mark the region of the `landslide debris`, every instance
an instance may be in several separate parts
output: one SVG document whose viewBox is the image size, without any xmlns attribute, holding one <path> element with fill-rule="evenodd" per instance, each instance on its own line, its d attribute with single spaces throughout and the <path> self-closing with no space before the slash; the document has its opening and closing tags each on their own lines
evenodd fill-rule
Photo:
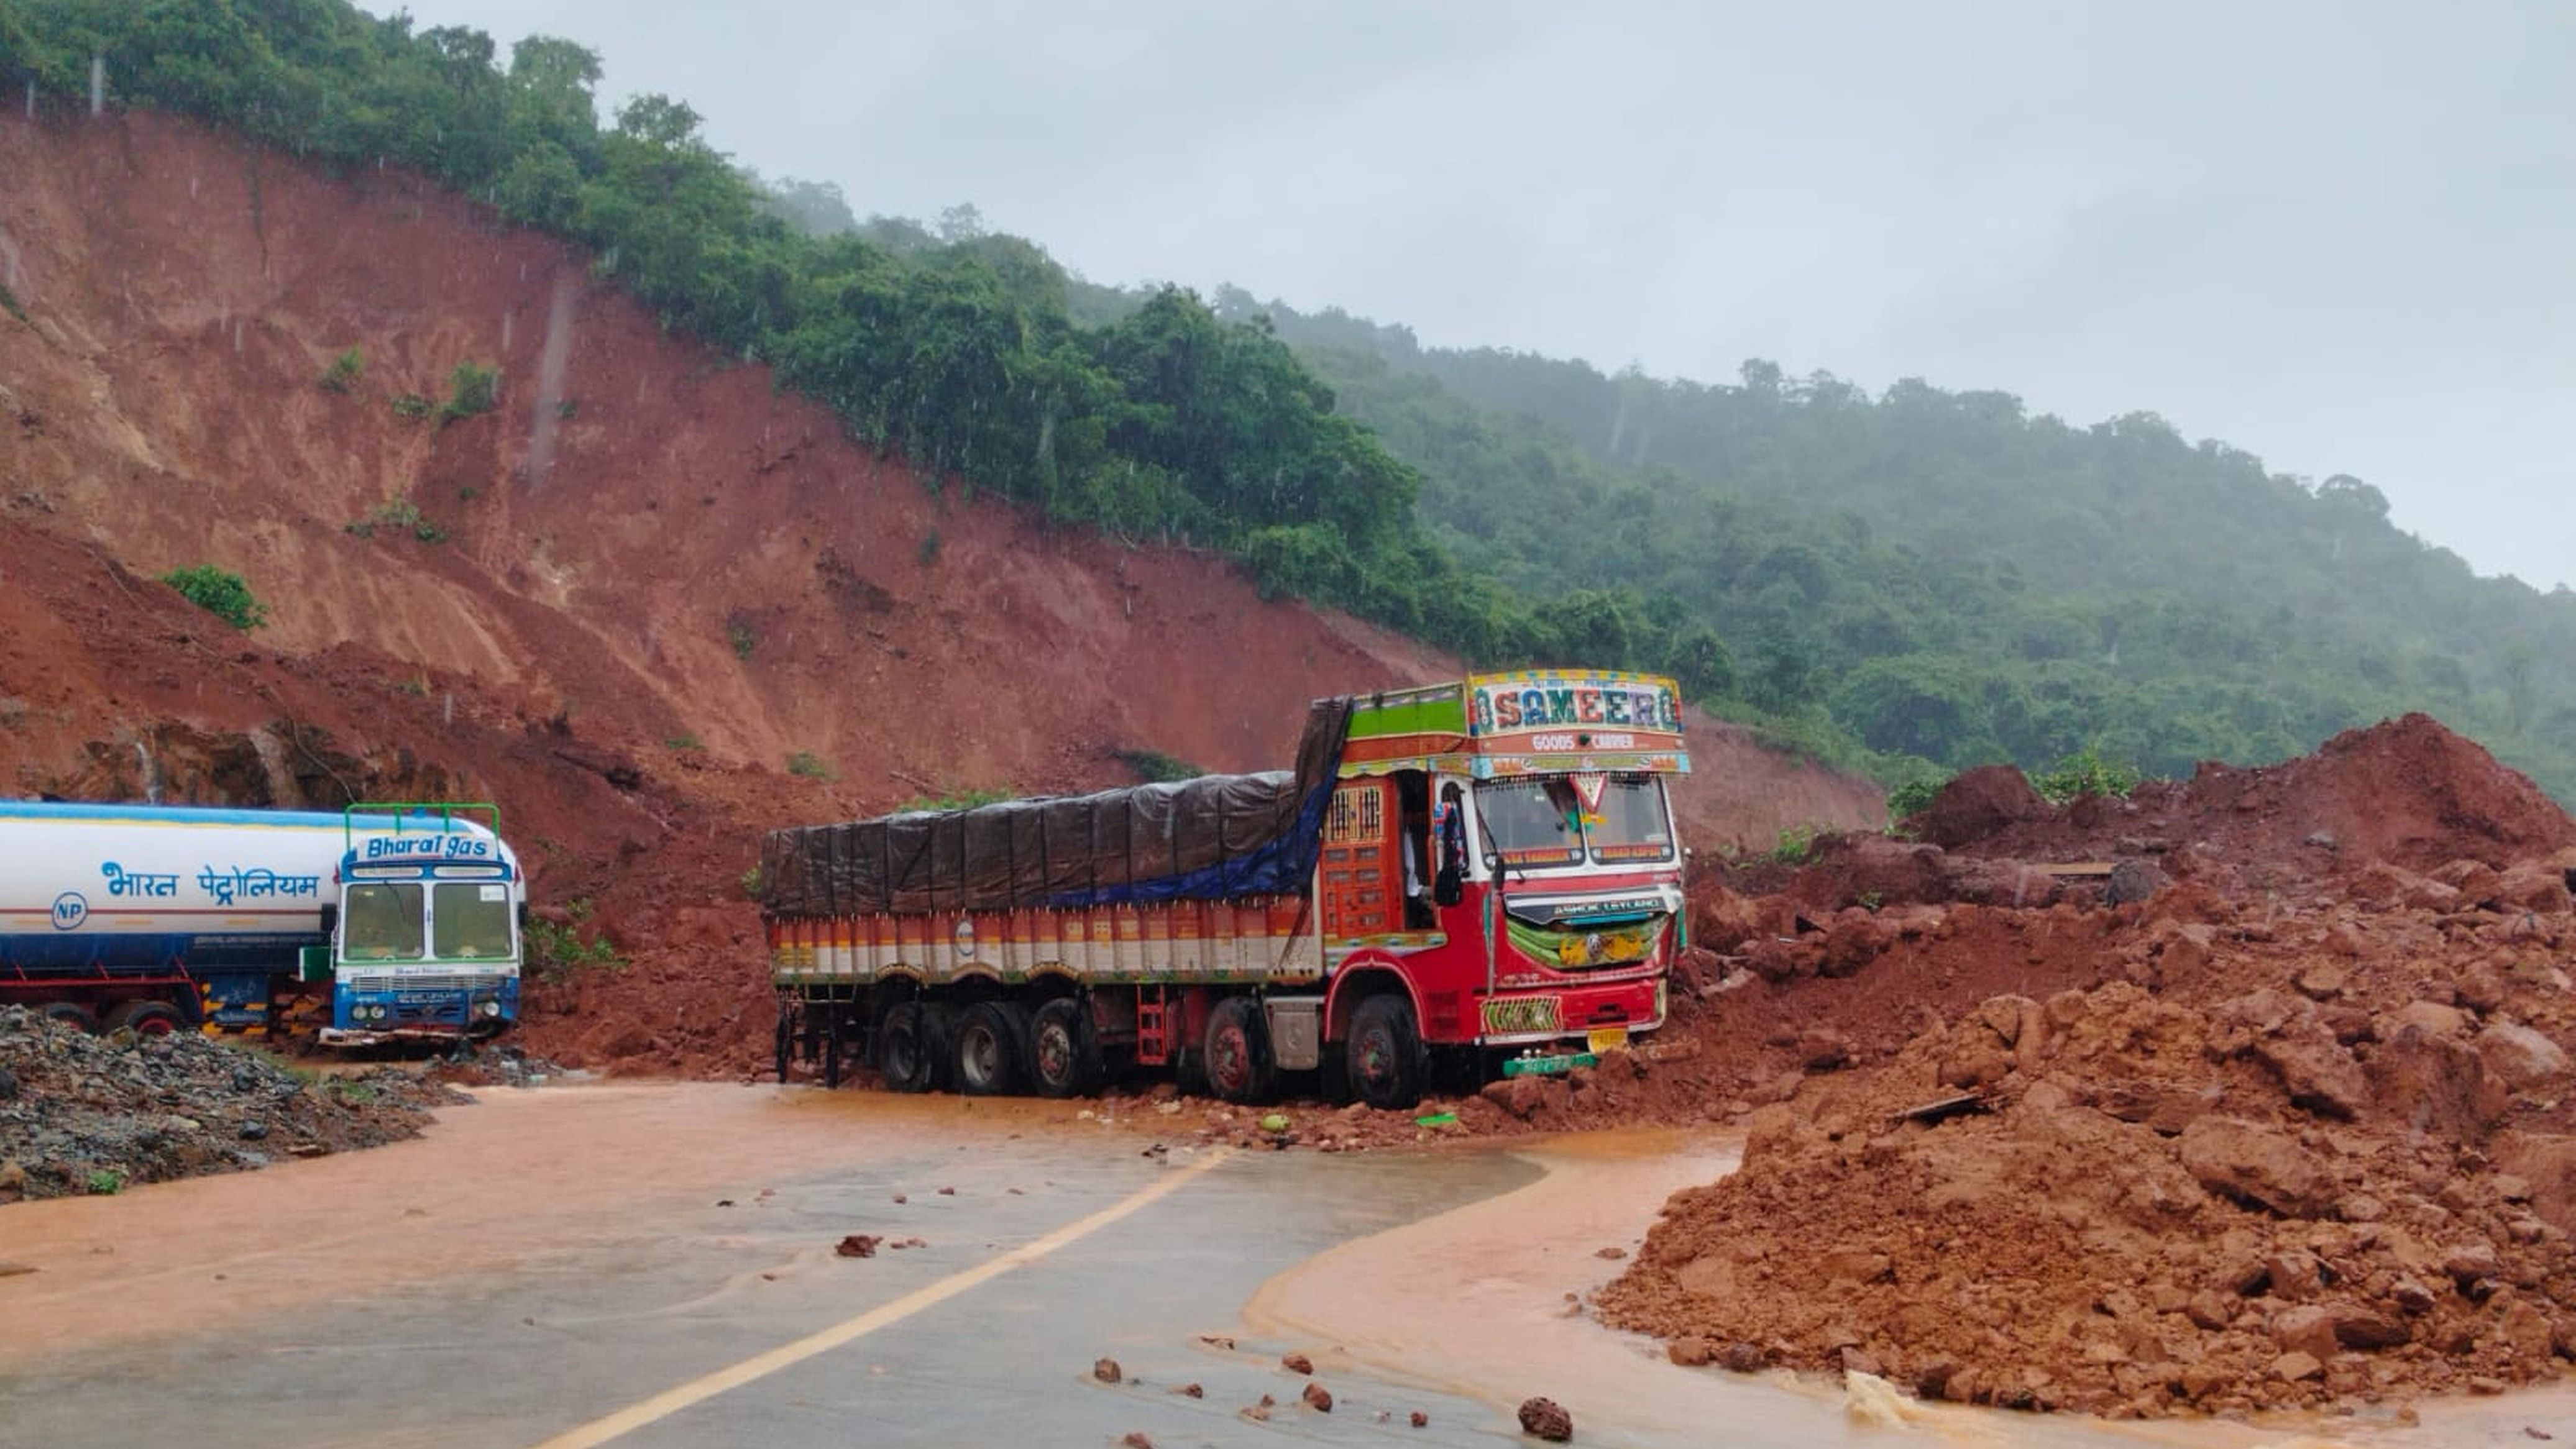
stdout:
<svg viewBox="0 0 2576 1449">
<path fill-rule="evenodd" d="M 2576 1079 L 2573 1075 L 2576 821 L 2476 746 L 2418 715 L 2332 740 L 2314 756 L 2256 772 L 2205 767 L 2194 780 L 2040 811 L 1988 771 L 1930 809 L 1953 844 L 1839 841 L 1771 897 L 1702 892 L 1694 930 L 1732 986 L 1698 1034 L 1705 1054 L 1756 1017 L 1795 1064 L 1755 1093 L 1741 1169 L 1723 1181 L 1676 1195 L 1628 1270 L 1596 1297 L 1602 1321 L 1669 1339 L 1675 1362 L 1881 1374 L 1929 1399 L 2130 1417 L 2239 1412 L 2505 1388 L 2555 1377 L 2576 1350 Z"/>
<path fill-rule="evenodd" d="M 23 1007 L 0 1008 L 0 1201 L 112 1192 L 140 1183 L 265 1166 L 281 1156 L 309 1156 L 375 1146 L 419 1135 L 434 1108 L 468 1098 L 415 1072 L 389 1066 L 357 1075 L 313 1077 L 259 1054 L 195 1035 L 97 1037 Z"/>
</svg>

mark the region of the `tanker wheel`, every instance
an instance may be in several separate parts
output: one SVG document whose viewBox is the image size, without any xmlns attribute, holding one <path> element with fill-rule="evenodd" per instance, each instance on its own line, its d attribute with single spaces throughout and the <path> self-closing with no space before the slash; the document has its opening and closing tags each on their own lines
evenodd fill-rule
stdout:
<svg viewBox="0 0 2576 1449">
<path fill-rule="evenodd" d="M 1251 996 L 1230 996 L 1218 1002 L 1211 1012 L 1201 1051 L 1210 1091 L 1223 1100 L 1242 1105 L 1268 1100 L 1275 1082 L 1275 1066 L 1268 1045 L 1264 1014 L 1259 1002 Z"/>
<path fill-rule="evenodd" d="M 139 1037 L 165 1036 L 185 1030 L 185 1021 L 179 1012 L 169 1004 L 158 1000 L 132 1000 L 118 1004 L 107 1016 L 101 1029 L 111 1033 L 120 1029 L 130 1029 Z"/>
<path fill-rule="evenodd" d="M 44 1004 L 39 1009 L 41 1014 L 48 1019 L 94 1035 L 99 1029 L 97 1017 L 89 1008 L 79 1003 L 67 1001 L 57 1001 Z"/>
<path fill-rule="evenodd" d="M 967 1007 L 955 1035 L 955 1077 L 960 1092 L 969 1096 L 1002 1096 L 1014 1091 L 1020 1078 L 1022 1025 L 1006 1003 L 985 1001 Z"/>
<path fill-rule="evenodd" d="M 774 1066 L 776 1078 L 780 1083 L 785 1083 L 789 1076 L 796 1026 L 796 1006 L 793 998 L 781 997 L 774 1043 Z"/>
<path fill-rule="evenodd" d="M 1089 1095 L 1097 1090 L 1103 1074 L 1103 1060 L 1089 1013 L 1081 999 L 1060 996 L 1039 1006 L 1030 1031 L 1029 1050 L 1030 1077 L 1039 1096 L 1065 1098 Z"/>
<path fill-rule="evenodd" d="M 1423 1069 L 1423 1052 L 1411 1003 L 1401 992 L 1388 992 L 1363 999 L 1354 1012 L 1347 1052 L 1348 1074 L 1361 1101 L 1381 1111 L 1411 1109 L 1420 1099 Z"/>
<path fill-rule="evenodd" d="M 875 1032 L 876 1062 L 889 1090 L 906 1093 L 929 1092 L 937 1077 L 936 1046 L 933 1017 L 919 1002 L 906 1002 L 889 1007 Z"/>
</svg>

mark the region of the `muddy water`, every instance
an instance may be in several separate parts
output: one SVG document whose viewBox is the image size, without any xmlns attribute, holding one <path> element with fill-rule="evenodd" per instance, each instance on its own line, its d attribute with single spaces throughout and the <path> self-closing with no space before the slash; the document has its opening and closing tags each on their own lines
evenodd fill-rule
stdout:
<svg viewBox="0 0 2576 1449">
<path fill-rule="evenodd" d="M 428 1136 L 374 1150 L 282 1165 L 261 1172 L 184 1180 L 113 1198 L 62 1198 L 0 1208 L 0 1255 L 39 1271 L 0 1282 L 0 1306 L 14 1322 L 45 1324 L 42 1335 L 0 1334 L 0 1365 L 31 1354 L 152 1335 L 181 1334 L 350 1294 L 495 1269 L 648 1222 L 658 1204 L 688 1201 L 821 1169 L 850 1166 L 934 1139 L 996 1137 L 1041 1122 L 1036 1111 L 960 1110 L 957 1099 L 869 1099 L 861 1131 L 849 1096 L 710 1084 L 649 1084 L 482 1091 L 476 1104 L 444 1110 Z"/>
<path fill-rule="evenodd" d="M 1643 1444 L 1722 1441 L 1742 1445 L 1884 1444 L 1914 1439 L 1953 1444 L 2013 1446 L 2169 1446 L 2527 1444 L 2538 1438 L 2576 1439 L 2576 1389 L 2561 1387 L 2484 1399 L 2419 1405 L 2420 1424 L 2409 1426 L 2381 1407 L 2347 1417 L 2282 1418 L 2261 1425 L 2209 1420 L 2119 1424 L 2071 1416 L 2030 1416 L 1916 1403 L 1792 1374 L 1748 1376 L 1673 1367 L 1650 1339 L 1605 1329 L 1577 1310 L 1575 1301 L 1618 1274 L 1622 1262 L 1599 1256 L 1607 1247 L 1633 1254 L 1669 1193 L 1725 1175 L 1739 1160 L 1741 1139 L 1700 1133 L 1635 1131 L 1569 1137 L 1518 1151 L 1546 1171 L 1527 1187 L 1335 1247 L 1268 1281 L 1245 1309 L 1246 1325 L 1266 1335 L 1328 1341 L 1345 1368 L 1502 1405 L 1543 1394 L 1573 1408 L 1582 1443 Z"/>
</svg>

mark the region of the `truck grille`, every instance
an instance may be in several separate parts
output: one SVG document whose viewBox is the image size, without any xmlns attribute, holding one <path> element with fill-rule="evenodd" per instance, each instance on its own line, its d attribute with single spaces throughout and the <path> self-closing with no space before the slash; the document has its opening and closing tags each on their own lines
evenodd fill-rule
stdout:
<svg viewBox="0 0 2576 1449">
<path fill-rule="evenodd" d="M 1482 1018 L 1485 1031 L 1490 1034 L 1516 1034 L 1557 1031 L 1560 1024 L 1559 1001 L 1552 997 L 1490 999 L 1482 1004 Z"/>
</svg>

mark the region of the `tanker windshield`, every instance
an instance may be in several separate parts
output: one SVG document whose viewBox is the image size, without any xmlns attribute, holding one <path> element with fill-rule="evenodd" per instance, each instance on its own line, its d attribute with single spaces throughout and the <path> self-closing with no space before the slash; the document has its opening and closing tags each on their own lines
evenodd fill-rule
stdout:
<svg viewBox="0 0 2576 1449">
<path fill-rule="evenodd" d="M 1586 811 L 1571 781 L 1565 778 L 1487 782 L 1477 786 L 1477 802 L 1488 841 L 1502 863 L 1523 868 L 1582 864 L 1587 859 L 1605 866 L 1670 861 L 1676 852 L 1661 785 L 1652 775 L 1627 775 L 1605 780 L 1597 809 Z"/>
<path fill-rule="evenodd" d="M 511 910 L 506 886 L 477 882 L 440 882 L 433 888 L 433 924 L 437 955 L 442 959 L 492 959 L 509 957 L 511 948 Z"/>
<path fill-rule="evenodd" d="M 355 961 L 420 960 L 424 953 L 423 887 L 418 884 L 363 883 L 350 885 L 344 898 L 343 959 Z"/>
</svg>

